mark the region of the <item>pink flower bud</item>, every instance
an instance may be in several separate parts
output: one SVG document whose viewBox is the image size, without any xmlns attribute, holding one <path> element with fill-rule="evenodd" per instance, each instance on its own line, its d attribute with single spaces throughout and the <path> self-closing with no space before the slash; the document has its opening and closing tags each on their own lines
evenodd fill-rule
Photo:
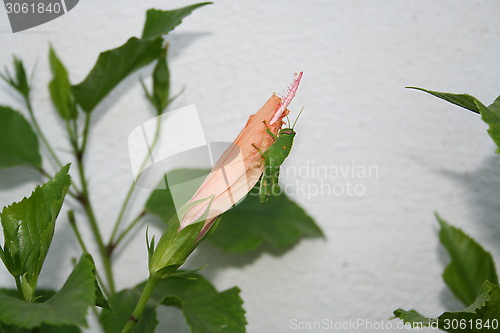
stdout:
<svg viewBox="0 0 500 333">
<path fill-rule="evenodd" d="M 264 153 L 274 142 L 273 137 L 268 133 L 267 129 L 276 135 L 281 128 L 283 123 L 282 119 L 288 114 L 288 106 L 296 92 L 302 76 L 302 71 L 295 79 L 287 94 L 283 99 L 274 93 L 256 114 L 250 116 L 246 124 L 231 146 L 224 152 L 198 190 L 186 205 L 201 201 L 192 207 L 184 214 L 180 225 L 181 229 L 195 222 L 203 216 L 205 219 L 204 226 L 201 232 L 200 237 L 208 230 L 216 218 L 244 198 L 247 194 L 256 184 L 264 171 L 264 160 L 259 150 Z"/>
</svg>

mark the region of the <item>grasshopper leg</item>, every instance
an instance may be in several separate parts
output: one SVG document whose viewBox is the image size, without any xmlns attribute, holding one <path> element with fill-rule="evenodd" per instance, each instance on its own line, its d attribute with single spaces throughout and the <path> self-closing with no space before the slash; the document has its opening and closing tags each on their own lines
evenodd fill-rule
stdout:
<svg viewBox="0 0 500 333">
<path fill-rule="evenodd" d="M 264 152 L 253 143 L 251 145 L 257 150 L 258 150 L 262 157 L 265 158 Z"/>
<path fill-rule="evenodd" d="M 251 145 L 260 153 L 261 157 L 265 159 L 265 157 L 264 152 L 253 143 Z M 262 162 L 258 164 L 258 166 L 259 168 L 262 164 Z"/>
<path fill-rule="evenodd" d="M 268 124 L 266 120 L 263 120 L 263 122 L 266 127 L 266 132 L 276 140 L 277 138 L 277 136 L 269 129 L 271 128 Z"/>
</svg>

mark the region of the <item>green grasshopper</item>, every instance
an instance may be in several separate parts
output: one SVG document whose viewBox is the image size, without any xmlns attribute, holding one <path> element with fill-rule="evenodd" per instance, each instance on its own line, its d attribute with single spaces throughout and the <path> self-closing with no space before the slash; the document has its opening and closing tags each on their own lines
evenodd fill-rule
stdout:
<svg viewBox="0 0 500 333">
<path fill-rule="evenodd" d="M 266 202 L 271 194 L 278 194 L 280 190 L 278 182 L 279 178 L 280 168 L 290 153 L 296 133 L 294 130 L 295 125 L 303 109 L 302 109 L 291 128 L 284 128 L 279 130 L 278 135 L 276 135 L 267 128 L 266 132 L 276 140 L 264 153 L 254 145 L 255 148 L 258 149 L 265 161 L 265 166 L 260 185 L 259 196 L 260 202 Z"/>
</svg>

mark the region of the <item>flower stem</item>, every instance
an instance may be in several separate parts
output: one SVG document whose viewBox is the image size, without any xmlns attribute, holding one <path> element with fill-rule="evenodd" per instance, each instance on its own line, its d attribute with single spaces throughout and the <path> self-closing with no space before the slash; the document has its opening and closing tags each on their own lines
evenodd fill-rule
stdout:
<svg viewBox="0 0 500 333">
<path fill-rule="evenodd" d="M 148 301 L 156 285 L 160 279 L 154 274 L 151 274 L 148 279 L 137 304 L 133 312 L 124 328 L 123 327 L 122 333 L 126 333 L 130 331 L 140 319 L 146 307 Z"/>
</svg>

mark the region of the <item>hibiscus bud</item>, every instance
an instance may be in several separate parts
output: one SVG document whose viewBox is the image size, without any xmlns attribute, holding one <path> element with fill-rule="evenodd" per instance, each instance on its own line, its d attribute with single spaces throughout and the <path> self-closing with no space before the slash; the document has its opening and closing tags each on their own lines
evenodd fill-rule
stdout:
<svg viewBox="0 0 500 333">
<path fill-rule="evenodd" d="M 187 204 L 199 201 L 199 203 L 190 208 L 183 216 L 180 225 L 181 229 L 199 220 L 202 215 L 206 217 L 200 237 L 208 230 L 216 218 L 243 199 L 258 181 L 264 170 L 264 160 L 259 150 L 265 152 L 274 142 L 273 137 L 268 133 L 267 129 L 276 135 L 283 125 L 282 119 L 289 113 L 287 108 L 295 95 L 302 76 L 302 72 L 297 75 L 288 92 L 282 99 L 274 93 L 256 114 L 250 116 L 245 126 L 229 148 L 221 156 L 198 190 Z M 211 197 L 213 200 L 203 200 Z"/>
<path fill-rule="evenodd" d="M 258 181 L 264 171 L 265 163 L 260 151 L 266 151 L 274 142 L 274 138 L 267 132 L 268 128 L 275 136 L 282 127 L 282 120 L 288 113 L 287 107 L 295 94 L 303 73 L 299 73 L 288 92 L 283 99 L 274 93 L 260 110 L 249 118 L 245 126 L 233 143 L 221 156 L 210 173 L 194 195 L 183 207 L 178 214 L 180 218 L 180 229 L 177 228 L 177 215 L 170 220 L 169 226 L 155 248 L 154 239 L 148 242 L 149 264 L 150 273 L 159 278 L 164 278 L 176 270 L 196 247 L 200 239 L 205 235 L 219 215 L 226 211 L 245 197 Z"/>
</svg>

